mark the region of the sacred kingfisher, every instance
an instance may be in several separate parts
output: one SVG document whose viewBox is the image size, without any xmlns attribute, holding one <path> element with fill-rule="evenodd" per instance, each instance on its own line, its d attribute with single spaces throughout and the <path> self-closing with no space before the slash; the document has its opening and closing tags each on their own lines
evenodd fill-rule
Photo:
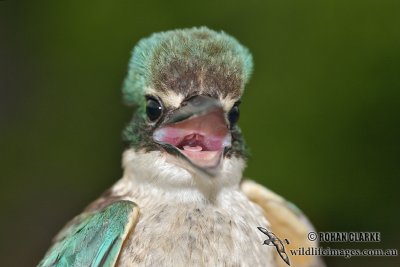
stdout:
<svg viewBox="0 0 400 267">
<path fill-rule="evenodd" d="M 249 50 L 228 34 L 201 27 L 156 33 L 142 40 L 134 47 L 122 91 L 124 101 L 135 108 L 133 117 L 124 130 L 123 137 L 126 147 L 123 153 L 123 177 L 64 227 L 54 240 L 39 266 L 269 266 L 322 266 L 320 258 L 311 256 L 293 256 L 289 254 L 290 248 L 317 246 L 307 239 L 307 233 L 313 229 L 303 214 L 292 204 L 263 186 L 242 177 L 247 158 L 246 147 L 238 122 L 241 98 L 252 71 L 253 63 Z M 257 227 L 290 242 L 286 247 L 287 261 L 283 261 L 278 248 L 263 245 L 264 235 Z"/>
</svg>

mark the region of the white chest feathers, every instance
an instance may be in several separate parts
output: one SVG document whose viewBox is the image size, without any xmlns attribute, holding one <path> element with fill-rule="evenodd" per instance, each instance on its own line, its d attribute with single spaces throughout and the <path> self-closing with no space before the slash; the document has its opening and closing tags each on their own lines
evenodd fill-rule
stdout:
<svg viewBox="0 0 400 267">
<path fill-rule="evenodd" d="M 118 261 L 118 266 L 247 266 L 275 266 L 273 260 L 276 252 L 273 247 L 261 245 L 266 237 L 256 228 L 260 226 L 266 227 L 268 224 L 258 207 L 249 201 L 241 192 L 236 191 L 219 204 L 205 203 L 189 203 L 163 202 L 149 198 L 135 199 L 141 210 L 140 218 L 134 230 L 128 235 Z"/>
</svg>

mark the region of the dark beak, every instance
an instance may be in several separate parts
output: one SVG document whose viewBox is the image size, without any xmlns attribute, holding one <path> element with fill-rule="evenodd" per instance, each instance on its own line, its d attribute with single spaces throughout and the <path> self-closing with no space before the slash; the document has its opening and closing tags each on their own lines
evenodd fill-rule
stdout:
<svg viewBox="0 0 400 267">
<path fill-rule="evenodd" d="M 173 111 L 167 115 L 164 121 L 155 131 L 153 135 L 154 141 L 165 149 L 169 153 L 182 158 L 189 162 L 192 166 L 210 175 L 214 175 L 217 171 L 224 153 L 225 149 L 231 145 L 231 137 L 225 113 L 219 101 L 210 97 L 201 95 L 193 97 L 182 103 L 181 107 Z"/>
<path fill-rule="evenodd" d="M 183 103 L 183 104 L 180 108 L 176 110 L 171 114 L 168 117 L 163 123 L 163 125 L 171 124 L 186 120 L 194 116 L 199 116 L 208 113 L 213 110 L 220 109 L 222 110 L 222 107 L 219 101 L 213 98 L 206 96 L 199 95 L 191 98 Z"/>
</svg>

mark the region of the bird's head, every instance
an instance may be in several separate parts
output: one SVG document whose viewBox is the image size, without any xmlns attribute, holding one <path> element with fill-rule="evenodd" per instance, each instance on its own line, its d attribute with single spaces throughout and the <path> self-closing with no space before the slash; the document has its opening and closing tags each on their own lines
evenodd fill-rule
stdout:
<svg viewBox="0 0 400 267">
<path fill-rule="evenodd" d="M 248 50 L 235 39 L 222 32 L 216 32 L 203 27 L 157 33 L 141 40 L 133 50 L 128 72 L 123 88 L 123 94 L 125 102 L 136 107 L 136 111 L 131 122 L 127 126 L 124 132 L 124 136 L 127 146 L 124 156 L 124 167 L 130 171 L 135 172 L 138 179 L 174 186 L 178 184 L 190 186 L 200 180 L 215 180 L 223 176 L 225 180 L 218 183 L 230 183 L 228 176 L 233 180 L 240 179 L 245 163 L 246 152 L 244 142 L 238 124 L 240 99 L 252 69 L 252 57 Z"/>
</svg>

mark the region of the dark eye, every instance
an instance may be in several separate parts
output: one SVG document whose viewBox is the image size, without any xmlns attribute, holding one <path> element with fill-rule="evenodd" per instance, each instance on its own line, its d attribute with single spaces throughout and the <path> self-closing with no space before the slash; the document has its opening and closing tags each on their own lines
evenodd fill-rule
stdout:
<svg viewBox="0 0 400 267">
<path fill-rule="evenodd" d="M 238 105 L 234 105 L 232 109 L 230 111 L 228 115 L 228 118 L 231 125 L 232 126 L 238 121 L 240 113 L 239 111 L 239 107 Z"/>
<path fill-rule="evenodd" d="M 162 106 L 158 100 L 152 98 L 148 98 L 147 101 L 146 107 L 146 111 L 147 115 L 150 120 L 150 121 L 154 121 L 158 119 L 162 114 Z"/>
</svg>

